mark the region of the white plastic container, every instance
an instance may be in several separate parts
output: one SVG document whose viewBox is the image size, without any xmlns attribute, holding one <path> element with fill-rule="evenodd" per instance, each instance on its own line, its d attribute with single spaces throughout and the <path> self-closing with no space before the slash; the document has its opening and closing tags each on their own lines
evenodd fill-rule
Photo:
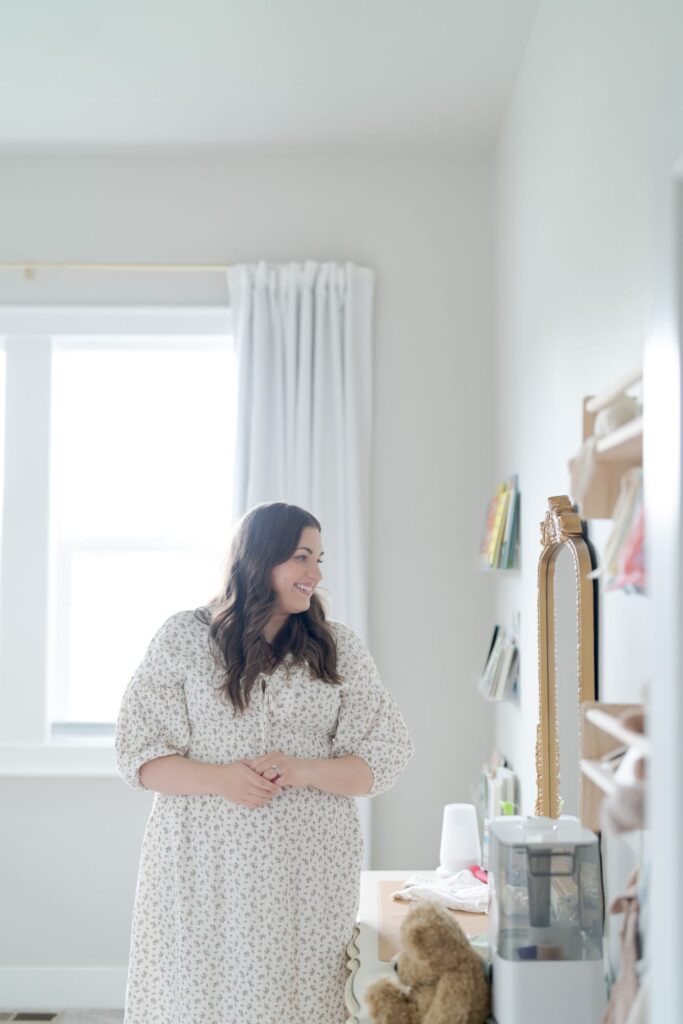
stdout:
<svg viewBox="0 0 683 1024">
<path fill-rule="evenodd" d="M 476 810 L 473 804 L 456 803 L 445 805 L 444 809 L 440 853 L 440 863 L 437 873 L 443 877 L 476 865 L 481 866 L 481 848 Z"/>
<path fill-rule="evenodd" d="M 490 890 L 489 937 L 492 955 L 493 1012 L 497 1024 L 600 1024 L 606 1004 L 606 988 L 603 955 L 603 904 L 598 837 L 580 824 L 576 818 L 564 817 L 558 819 L 506 817 L 494 819 L 490 827 L 489 886 Z"/>
</svg>

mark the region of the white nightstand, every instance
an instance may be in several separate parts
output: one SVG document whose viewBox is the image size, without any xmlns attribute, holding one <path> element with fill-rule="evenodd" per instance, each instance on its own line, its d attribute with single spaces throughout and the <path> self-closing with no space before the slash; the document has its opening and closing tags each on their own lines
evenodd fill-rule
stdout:
<svg viewBox="0 0 683 1024">
<path fill-rule="evenodd" d="M 380 896 L 398 889 L 409 876 L 416 873 L 436 877 L 436 872 L 411 869 L 400 871 L 363 871 L 361 875 L 360 900 L 357 925 L 354 931 L 354 937 L 347 948 L 349 976 L 346 988 L 346 1007 L 349 1015 L 346 1024 L 370 1024 L 370 1018 L 363 996 L 368 984 L 382 977 L 394 975 L 393 965 L 390 960 L 380 960 L 380 938 L 382 939 L 383 955 L 390 956 L 397 950 L 397 933 L 400 922 L 414 904 L 410 901 L 395 901 L 391 906 L 391 914 L 380 920 Z M 458 914 L 458 920 L 466 933 L 472 936 L 487 931 L 487 916 L 482 914 Z"/>
</svg>

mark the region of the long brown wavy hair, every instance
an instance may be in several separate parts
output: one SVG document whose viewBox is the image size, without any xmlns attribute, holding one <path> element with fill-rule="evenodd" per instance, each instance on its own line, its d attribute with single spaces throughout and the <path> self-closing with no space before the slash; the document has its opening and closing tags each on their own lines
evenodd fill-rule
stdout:
<svg viewBox="0 0 683 1024">
<path fill-rule="evenodd" d="M 271 569 L 291 558 L 298 547 L 303 529 L 309 526 L 321 531 L 320 523 L 312 514 L 299 507 L 278 501 L 257 506 L 249 511 L 238 524 L 226 564 L 226 574 L 222 591 L 206 606 L 195 610 L 195 616 L 209 626 L 209 636 L 215 647 L 224 674 L 220 687 L 238 713 L 246 710 L 254 684 L 260 673 L 269 672 L 289 654 L 293 655 L 293 664 L 307 664 L 313 677 L 336 685 L 343 680 L 337 672 L 337 654 L 334 636 L 325 616 L 325 610 L 319 594 L 313 592 L 308 610 L 291 614 L 270 645 L 263 639 L 263 631 L 273 614 L 276 596 L 271 586 Z"/>
</svg>

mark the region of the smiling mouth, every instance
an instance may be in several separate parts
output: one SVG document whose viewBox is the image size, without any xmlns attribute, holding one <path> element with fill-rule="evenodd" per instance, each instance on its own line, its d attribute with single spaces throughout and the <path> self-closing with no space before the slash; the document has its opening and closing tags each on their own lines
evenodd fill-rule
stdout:
<svg viewBox="0 0 683 1024">
<path fill-rule="evenodd" d="M 296 584 L 293 586 L 301 592 L 309 596 L 312 595 L 313 587 L 307 587 L 304 585 Z"/>
</svg>

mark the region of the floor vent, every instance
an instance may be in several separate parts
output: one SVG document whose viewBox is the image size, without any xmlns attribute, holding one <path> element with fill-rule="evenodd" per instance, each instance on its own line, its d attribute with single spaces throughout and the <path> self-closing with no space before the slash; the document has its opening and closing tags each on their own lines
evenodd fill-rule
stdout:
<svg viewBox="0 0 683 1024">
<path fill-rule="evenodd" d="M 55 1012 L 19 1012 L 12 1014 L 0 1014 L 0 1021 L 21 1022 L 33 1022 L 54 1021 L 60 1015 Z"/>
</svg>

